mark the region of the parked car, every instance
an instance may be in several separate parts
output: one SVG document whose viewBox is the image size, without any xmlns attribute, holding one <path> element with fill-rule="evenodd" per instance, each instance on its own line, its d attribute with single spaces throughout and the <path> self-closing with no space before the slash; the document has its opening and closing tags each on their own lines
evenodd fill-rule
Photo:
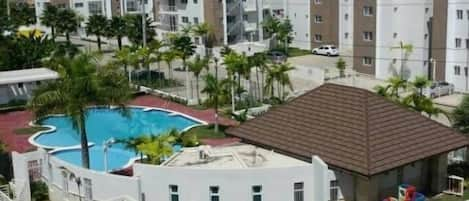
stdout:
<svg viewBox="0 0 469 201">
<path fill-rule="evenodd" d="M 338 56 L 339 54 L 339 52 L 335 45 L 323 45 L 317 48 L 314 48 L 312 51 L 313 54 L 319 55 L 334 56 Z"/>
<path fill-rule="evenodd" d="M 444 81 L 436 81 L 438 82 L 433 82 L 430 86 L 430 87 L 425 88 L 423 92 L 425 96 L 433 98 L 452 94 L 454 91 L 454 85 Z"/>
<path fill-rule="evenodd" d="M 283 52 L 277 51 L 271 51 L 267 53 L 267 57 L 274 63 L 281 63 L 286 62 L 287 58 L 287 57 Z"/>
</svg>

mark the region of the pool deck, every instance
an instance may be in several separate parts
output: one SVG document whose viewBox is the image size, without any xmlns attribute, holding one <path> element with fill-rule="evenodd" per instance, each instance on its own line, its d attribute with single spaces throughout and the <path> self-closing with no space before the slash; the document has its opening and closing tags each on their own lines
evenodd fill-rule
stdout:
<svg viewBox="0 0 469 201">
<path fill-rule="evenodd" d="M 16 151 L 22 153 L 36 148 L 28 142 L 29 135 L 19 135 L 14 132 L 16 129 L 21 128 L 28 127 L 29 122 L 33 120 L 34 116 L 31 111 L 16 111 L 0 114 L 0 140 L 7 145 L 7 151 Z M 203 110 L 197 110 L 184 105 L 172 102 L 150 95 L 144 95 L 136 98 L 129 103 L 131 105 L 135 105 L 167 109 L 186 114 L 202 120 L 210 124 L 215 122 L 213 109 Z M 231 126 L 238 125 L 236 121 L 226 118 L 218 118 L 221 125 Z"/>
</svg>

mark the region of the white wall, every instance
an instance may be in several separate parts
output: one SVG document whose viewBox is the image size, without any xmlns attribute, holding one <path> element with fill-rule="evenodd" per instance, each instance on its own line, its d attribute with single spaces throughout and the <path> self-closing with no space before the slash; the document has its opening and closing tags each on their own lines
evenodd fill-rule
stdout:
<svg viewBox="0 0 469 201">
<path fill-rule="evenodd" d="M 346 56 L 353 56 L 353 40 L 354 28 L 353 30 L 354 22 L 354 0 L 340 0 L 339 3 L 340 6 L 339 11 L 339 47 L 338 47 L 341 55 Z M 348 18 L 345 17 L 347 14 Z M 346 36 L 346 32 L 347 34 L 349 36 Z"/>
<path fill-rule="evenodd" d="M 0 104 L 3 104 L 7 103 L 12 100 L 27 100 L 31 97 L 33 92 L 37 87 L 36 82 L 26 82 L 28 83 L 23 83 L 23 87 L 20 87 L 18 84 L 0 85 Z"/>
<path fill-rule="evenodd" d="M 262 200 L 292 200 L 293 196 L 293 184 L 296 182 L 304 182 L 304 200 L 325 201 L 329 200 L 329 182 L 327 165 L 320 161 L 316 161 L 311 165 L 301 167 L 279 168 L 260 168 L 238 169 L 213 169 L 191 168 L 166 167 L 138 164 L 134 165 L 134 171 L 135 175 L 141 175 L 142 187 L 142 191 L 147 199 L 147 201 L 169 201 L 169 185 L 178 185 L 180 200 L 202 201 L 209 200 L 209 186 L 219 186 L 221 200 L 226 201 L 252 200 L 252 194 L 251 189 L 253 185 L 262 185 Z"/>
<path fill-rule="evenodd" d="M 311 23 L 310 1 L 298 0 L 286 0 L 287 4 L 286 15 L 290 19 L 293 26 L 293 32 L 294 38 L 290 46 L 302 49 L 311 50 L 311 27 L 310 29 Z"/>
<path fill-rule="evenodd" d="M 432 11 L 432 0 L 378 0 L 378 5 L 376 10 L 377 18 L 376 26 L 377 28 L 375 36 L 376 42 L 376 77 L 379 79 L 386 79 L 394 75 L 398 75 L 401 71 L 401 50 L 394 48 L 400 46 L 401 41 L 405 44 L 412 44 L 414 48 L 408 59 L 404 72 L 405 78 L 411 78 L 418 75 L 423 76 L 427 75 L 428 63 L 425 64 L 428 59 L 428 45 L 429 41 L 427 23 L 431 14 L 424 11 L 426 7 L 430 8 L 428 12 Z"/>
<path fill-rule="evenodd" d="M 468 78 L 465 74 L 464 69 L 469 66 L 468 62 L 469 60 L 469 51 L 466 47 L 466 39 L 469 39 L 469 17 L 468 15 L 469 5 L 466 0 L 449 0 L 448 3 L 447 39 L 446 60 L 446 80 L 451 83 L 455 84 L 456 91 L 465 92 L 469 92 L 469 83 Z M 455 39 L 459 37 L 462 41 L 461 48 L 456 48 Z M 459 20 L 456 15 L 457 10 L 463 10 L 463 19 Z M 455 75 L 455 66 L 460 66 L 460 75 Z"/>
</svg>

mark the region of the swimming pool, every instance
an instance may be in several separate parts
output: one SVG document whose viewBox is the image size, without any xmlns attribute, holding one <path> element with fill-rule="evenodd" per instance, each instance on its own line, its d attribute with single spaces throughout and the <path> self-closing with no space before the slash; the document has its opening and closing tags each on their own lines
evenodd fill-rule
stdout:
<svg viewBox="0 0 469 201">
<path fill-rule="evenodd" d="M 86 129 L 89 143 L 94 146 L 90 146 L 90 157 L 91 169 L 103 171 L 103 142 L 111 138 L 119 139 L 123 139 L 145 135 L 158 135 L 173 129 L 181 131 L 197 125 L 204 124 L 204 122 L 182 114 L 155 108 L 149 108 L 131 107 L 129 110 L 129 117 L 123 116 L 119 111 L 108 108 L 90 108 L 87 110 Z M 70 147 L 79 147 L 80 143 L 80 137 L 75 129 L 74 129 L 70 118 L 66 116 L 51 116 L 37 121 L 37 124 L 51 127 L 50 131 L 39 133 L 31 137 L 30 141 L 37 146 L 49 149 L 60 149 L 51 154 L 65 161 L 76 165 L 81 166 L 81 160 L 80 149 Z M 135 157 L 135 153 L 131 150 L 125 150 L 123 144 L 114 144 L 108 151 L 108 170 L 123 168 L 131 159 Z M 62 149 L 67 147 L 71 149 Z"/>
</svg>

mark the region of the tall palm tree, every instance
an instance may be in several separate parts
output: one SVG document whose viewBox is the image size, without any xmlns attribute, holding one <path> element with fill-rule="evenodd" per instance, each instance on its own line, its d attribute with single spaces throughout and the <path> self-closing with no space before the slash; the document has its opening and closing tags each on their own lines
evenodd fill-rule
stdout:
<svg viewBox="0 0 469 201">
<path fill-rule="evenodd" d="M 212 28 L 211 27 L 208 23 L 204 22 L 193 26 L 192 29 L 192 33 L 196 36 L 200 38 L 201 38 L 205 51 L 205 56 L 208 57 L 209 55 L 209 48 L 212 48 L 214 42 L 209 40 L 212 39 L 208 36 L 211 36 L 212 32 Z"/>
<path fill-rule="evenodd" d="M 140 48 L 139 48 L 136 53 L 138 56 L 141 63 L 141 66 L 145 68 L 147 73 L 147 82 L 150 83 L 151 79 L 150 65 L 156 60 L 148 46 Z"/>
<path fill-rule="evenodd" d="M 162 49 L 165 45 L 162 41 L 155 39 L 148 44 L 148 46 L 153 57 L 153 61 L 157 63 L 157 66 L 158 72 L 161 72 L 161 67 L 160 63 L 162 60 L 162 54 L 161 47 Z M 160 81 L 164 81 L 162 77 L 158 77 Z"/>
<path fill-rule="evenodd" d="M 49 4 L 47 4 L 43 12 L 42 16 L 40 16 L 40 23 L 44 25 L 51 28 L 51 31 L 52 39 L 55 40 L 56 34 L 56 28 L 58 23 L 60 19 L 58 15 L 59 11 L 57 7 L 53 5 Z"/>
<path fill-rule="evenodd" d="M 235 52 L 230 52 L 230 53 L 224 56 L 224 63 L 223 63 L 226 67 L 227 72 L 230 79 L 237 82 L 237 87 L 236 91 L 239 99 L 241 97 L 242 90 L 241 85 L 241 77 L 246 71 L 246 70 L 248 63 L 247 58 L 245 55 L 239 54 Z"/>
<path fill-rule="evenodd" d="M 143 143 L 139 144 L 137 147 L 138 150 L 148 157 L 148 161 L 152 164 L 154 164 L 158 165 L 162 163 L 164 158 L 168 157 L 173 154 L 173 149 L 172 145 L 175 143 L 175 139 L 172 135 L 166 134 L 162 135 L 156 136 L 148 136 L 144 138 Z"/>
<path fill-rule="evenodd" d="M 279 93 L 279 97 L 283 100 L 285 100 L 285 86 L 288 86 L 290 90 L 294 91 L 293 90 L 293 86 L 289 75 L 289 72 L 295 69 L 294 67 L 287 63 L 281 63 L 283 64 L 278 64 L 278 73 L 277 78 L 278 82 L 281 86 L 281 93 Z"/>
<path fill-rule="evenodd" d="M 262 23 L 262 25 L 267 34 L 269 34 L 271 41 L 275 41 L 275 45 L 277 45 L 276 42 L 276 35 L 279 29 L 281 22 L 276 18 L 270 15 L 266 17 Z M 270 45 L 270 49 L 272 48 Z"/>
<path fill-rule="evenodd" d="M 418 90 L 418 94 L 421 96 L 424 96 L 423 91 L 424 89 L 430 85 L 430 82 L 426 77 L 422 76 L 416 76 L 414 80 L 411 83 L 411 84 L 414 88 Z"/>
<path fill-rule="evenodd" d="M 143 45 L 143 39 L 142 20 L 141 15 L 133 15 L 129 14 L 124 16 L 124 19 L 126 23 L 126 29 L 125 34 L 128 38 L 131 43 L 136 46 L 140 46 Z M 147 42 L 150 42 L 154 37 L 156 35 L 155 28 L 152 24 L 154 22 L 150 19 L 152 18 L 147 18 L 145 22 L 146 29 L 146 38 Z"/>
<path fill-rule="evenodd" d="M 187 71 L 186 72 L 186 98 L 189 98 L 189 93 L 190 95 L 189 88 L 189 70 L 188 72 L 186 68 L 187 66 L 187 62 L 186 64 L 187 59 L 193 55 L 194 55 L 196 46 L 193 43 L 190 37 L 186 34 L 178 34 L 173 38 L 172 45 L 173 49 L 177 52 L 182 61 L 183 65 L 183 70 Z"/>
<path fill-rule="evenodd" d="M 111 20 L 108 21 L 108 25 L 106 33 L 107 36 L 111 38 L 114 37 L 116 38 L 119 50 L 122 50 L 122 38 L 124 37 L 127 30 L 127 25 L 123 17 L 119 16 L 113 16 Z"/>
<path fill-rule="evenodd" d="M 67 43 L 71 44 L 70 43 L 70 33 L 74 32 L 78 29 L 79 19 L 74 10 L 68 9 L 60 9 L 58 13 L 59 20 L 56 26 L 57 28 L 57 32 L 65 34 Z"/>
<path fill-rule="evenodd" d="M 168 68 L 168 79 L 171 80 L 172 80 L 172 63 L 178 56 L 177 52 L 170 50 L 169 50 L 162 53 L 162 60 L 167 64 Z"/>
<path fill-rule="evenodd" d="M 265 53 L 261 52 L 262 53 L 256 53 L 252 56 L 248 57 L 248 59 L 252 66 L 254 66 L 256 75 L 256 87 L 258 95 L 258 99 L 261 100 L 263 99 L 263 91 L 262 93 L 263 88 L 264 76 L 265 71 L 268 66 L 267 64 L 268 60 Z M 261 73 L 261 80 L 259 77 L 259 70 Z"/>
<path fill-rule="evenodd" d="M 101 15 L 93 15 L 88 18 L 88 22 L 86 24 L 86 31 L 87 35 L 91 35 L 92 34 L 96 36 L 97 38 L 97 40 L 98 50 L 101 51 L 101 36 L 103 36 L 107 34 L 107 30 L 108 26 L 106 17 L 105 17 Z"/>
<path fill-rule="evenodd" d="M 199 78 L 201 73 L 203 69 L 208 69 L 209 61 L 209 59 L 207 58 L 201 58 L 200 55 L 197 55 L 195 59 L 192 61 L 188 62 L 188 66 L 190 71 L 193 72 L 194 75 L 196 79 L 196 87 L 198 104 L 200 104 L 201 100 L 200 102 L 199 82 Z"/>
<path fill-rule="evenodd" d="M 130 48 L 126 47 L 116 52 L 115 56 L 118 65 L 122 65 L 124 68 L 125 75 L 129 73 L 128 66 L 133 64 L 135 61 L 136 60 L 134 55 Z"/>
<path fill-rule="evenodd" d="M 412 44 L 406 44 L 402 41 L 400 41 L 399 46 L 393 47 L 390 49 L 399 49 L 401 52 L 401 56 L 400 61 L 401 59 L 401 65 L 399 74 L 401 79 L 407 79 L 407 77 L 404 77 L 404 72 L 407 60 L 408 60 L 408 58 L 413 51 L 413 49 L 414 49 Z"/>
<path fill-rule="evenodd" d="M 134 151 L 136 155 L 140 154 L 140 161 L 144 160 L 143 159 L 143 155 L 138 148 L 138 144 L 139 145 L 145 142 L 146 136 L 144 135 L 142 135 L 138 137 L 131 137 L 123 139 L 118 139 L 117 138 L 116 143 L 123 144 L 125 149 Z"/>
<path fill-rule="evenodd" d="M 210 107 L 213 107 L 215 111 L 215 132 L 218 132 L 219 127 L 218 118 L 218 110 L 220 106 L 228 102 L 229 102 L 230 98 L 231 98 L 230 91 L 232 81 L 228 78 L 224 80 L 220 81 L 213 75 L 212 74 L 208 74 L 203 77 L 205 84 L 205 86 L 201 92 L 207 94 L 208 98 L 206 100 L 204 104 Z"/>
<path fill-rule="evenodd" d="M 86 119 L 88 115 L 87 108 L 91 105 L 113 105 L 119 107 L 124 114 L 126 112 L 125 103 L 130 97 L 130 88 L 125 78 L 117 71 L 111 67 L 102 67 L 98 69 L 98 63 L 96 58 L 90 54 L 83 54 L 70 58 L 62 58 L 56 59 L 56 66 L 52 67 L 60 73 L 60 80 L 42 85 L 34 92 L 33 97 L 29 103 L 29 106 L 38 119 L 51 114 L 56 114 L 61 113 L 70 116 L 73 126 L 76 129 L 80 136 L 82 155 L 82 164 L 84 168 L 90 168 L 88 141 L 86 126 Z"/>
</svg>

